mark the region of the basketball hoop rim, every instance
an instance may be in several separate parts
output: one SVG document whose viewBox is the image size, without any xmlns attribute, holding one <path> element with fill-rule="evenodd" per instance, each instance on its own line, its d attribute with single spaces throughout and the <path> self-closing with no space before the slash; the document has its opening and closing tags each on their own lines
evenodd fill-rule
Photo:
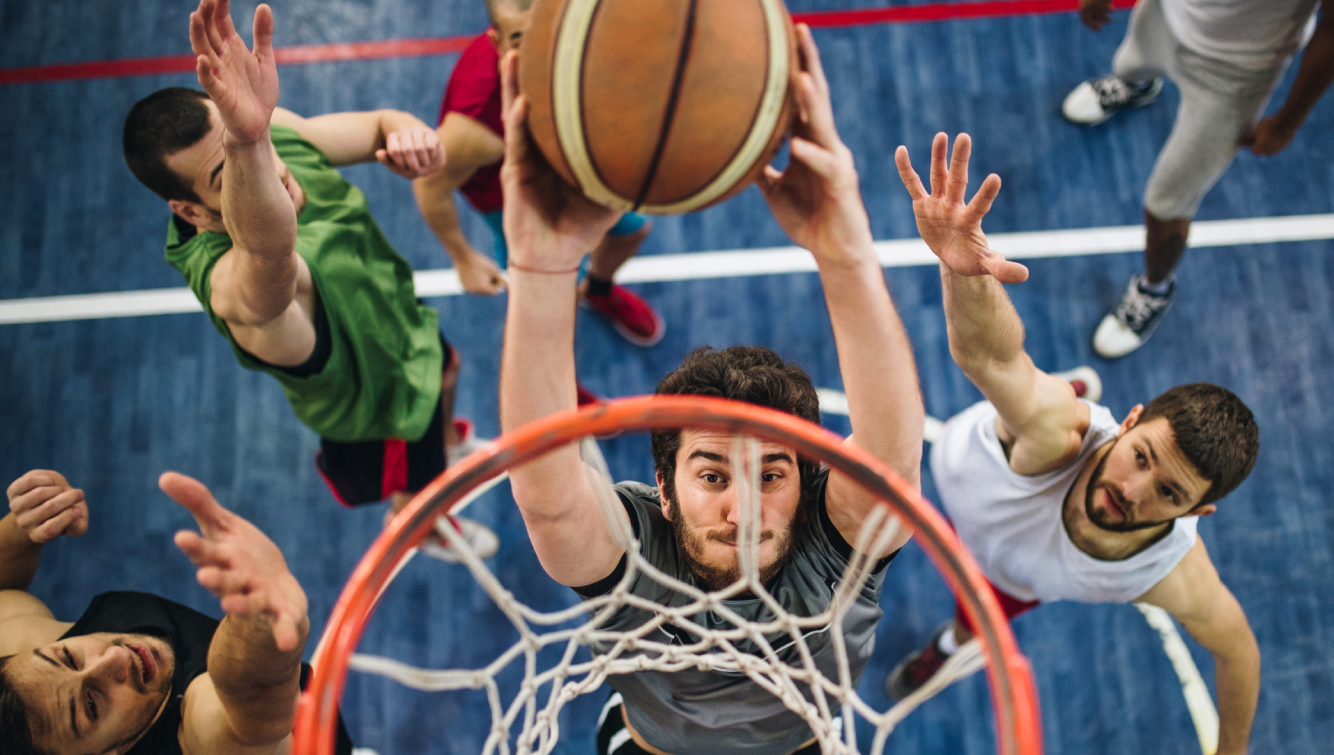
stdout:
<svg viewBox="0 0 1334 755">
<path fill-rule="evenodd" d="M 361 638 L 379 595 L 404 557 L 430 535 L 436 518 L 452 509 L 472 489 L 504 471 L 526 463 L 581 437 L 628 430 L 647 431 L 697 428 L 746 435 L 792 447 L 800 455 L 819 460 L 846 475 L 887 504 L 912 533 L 946 581 L 978 631 L 977 636 L 991 663 L 986 664 L 997 721 L 998 749 L 1001 755 L 1041 755 L 1041 727 L 1036 692 L 1029 664 L 1021 654 L 1000 605 L 977 564 L 940 513 L 887 465 L 828 430 L 790 414 L 747 403 L 714 397 L 653 395 L 603 402 L 545 417 L 505 434 L 445 472 L 420 491 L 375 540 L 352 573 L 331 614 L 315 655 L 310 683 L 299 699 L 292 751 L 293 755 L 333 755 L 336 712 L 346 678 L 348 659 Z"/>
</svg>

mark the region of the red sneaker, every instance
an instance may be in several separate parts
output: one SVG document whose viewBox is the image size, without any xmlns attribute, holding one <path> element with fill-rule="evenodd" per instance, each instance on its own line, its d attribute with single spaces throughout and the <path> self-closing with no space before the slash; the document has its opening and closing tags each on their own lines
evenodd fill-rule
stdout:
<svg viewBox="0 0 1334 755">
<path fill-rule="evenodd" d="M 1089 366 L 1081 366 L 1065 372 L 1054 373 L 1055 376 L 1069 382 L 1074 389 L 1077 397 L 1096 403 L 1100 400 L 1103 390 L 1102 382 L 1097 372 Z"/>
<path fill-rule="evenodd" d="M 951 624 L 947 623 L 935 632 L 927 645 L 923 648 L 909 655 L 897 664 L 886 679 L 885 692 L 893 700 L 902 700 L 920 688 L 935 675 L 951 656 L 940 650 L 938 643 L 941 635 Z"/>
<path fill-rule="evenodd" d="M 581 302 L 582 305 L 597 312 L 610 320 L 617 331 L 630 342 L 643 347 L 650 347 L 661 341 L 665 333 L 665 325 L 663 319 L 653 307 L 636 294 L 621 285 L 613 285 L 610 293 L 604 296 L 585 294 Z"/>
<path fill-rule="evenodd" d="M 588 389 L 580 383 L 576 382 L 577 398 L 577 405 L 581 407 L 587 405 L 601 402 L 602 400 L 599 396 Z"/>
</svg>

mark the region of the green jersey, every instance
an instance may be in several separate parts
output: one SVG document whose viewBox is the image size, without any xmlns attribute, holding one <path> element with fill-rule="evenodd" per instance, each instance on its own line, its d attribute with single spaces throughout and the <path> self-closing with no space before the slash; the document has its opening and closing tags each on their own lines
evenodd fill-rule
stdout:
<svg viewBox="0 0 1334 755">
<path fill-rule="evenodd" d="M 304 191 L 307 202 L 298 218 L 296 250 L 308 265 L 320 304 L 327 317 L 331 350 L 326 363 L 316 373 L 300 377 L 253 357 L 237 344 L 224 320 L 211 311 L 211 274 L 218 260 L 233 246 L 228 234 L 203 231 L 183 240 L 177 222 L 169 224 L 166 258 L 183 276 L 220 333 L 226 337 L 242 367 L 267 372 L 279 380 L 298 418 L 321 436 L 334 441 L 349 442 L 396 438 L 414 441 L 422 436 L 430 423 L 440 394 L 443 353 L 436 312 L 416 299 L 411 266 L 393 249 L 371 216 L 364 193 L 341 177 L 321 151 L 287 127 L 271 126 L 272 140 L 278 153 Z"/>
</svg>

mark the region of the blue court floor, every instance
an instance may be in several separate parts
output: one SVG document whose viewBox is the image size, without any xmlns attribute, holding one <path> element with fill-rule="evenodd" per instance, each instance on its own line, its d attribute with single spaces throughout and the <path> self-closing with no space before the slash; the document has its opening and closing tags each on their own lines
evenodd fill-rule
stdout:
<svg viewBox="0 0 1334 755">
<path fill-rule="evenodd" d="M 87 536 L 48 546 L 33 592 L 71 621 L 94 593 L 111 589 L 151 590 L 217 615 L 217 603 L 198 585 L 170 535 L 192 521 L 155 488 L 164 469 L 192 474 L 276 540 L 309 594 L 313 644 L 349 572 L 380 528 L 382 508 L 343 511 L 328 493 L 311 462 L 319 439 L 294 419 L 275 381 L 243 370 L 203 315 L 179 314 L 0 326 L 0 480 L 6 484 L 32 467 L 59 469 L 87 492 L 93 524 Z M 1030 281 L 1010 288 L 1037 365 L 1051 371 L 1092 364 L 1106 383 L 1104 401 L 1118 417 L 1177 383 L 1208 380 L 1231 388 L 1252 407 L 1261 425 L 1262 455 L 1250 478 L 1199 526 L 1211 556 L 1251 619 L 1265 660 L 1252 752 L 1325 755 L 1334 731 L 1334 407 L 1328 399 L 1334 365 L 1334 248 L 1328 240 L 1224 247 L 1189 252 L 1179 271 L 1177 304 L 1148 347 L 1116 363 L 1097 359 L 1088 343 L 1093 327 L 1141 265 L 1136 253 L 1034 260 Z M 832 86 L 838 127 L 855 156 L 877 239 L 913 237 L 911 206 L 893 167 L 893 148 L 906 143 L 921 171 L 935 131 L 968 131 L 975 139 L 973 176 L 1000 173 L 1005 185 L 985 227 L 993 233 L 1129 225 L 1141 222 L 1141 191 L 1173 118 L 1177 94 L 1170 85 L 1159 103 L 1088 130 L 1061 121 L 1059 102 L 1075 83 L 1106 70 L 1128 17 L 1123 11 L 1097 35 L 1071 14 L 823 29 L 815 33 Z M 183 282 L 162 257 L 168 208 L 133 179 L 119 155 L 120 124 L 132 102 L 161 87 L 195 85 L 191 73 L 0 86 L 0 299 L 178 287 Z M 1200 751 L 1179 687 L 1155 634 L 1130 606 L 1054 604 L 1018 619 L 1013 627 L 1038 681 L 1047 751 L 1061 755 L 1192 754 Z M 763 343 L 807 367 L 819 387 L 842 388 L 817 276 L 795 274 L 637 285 L 667 320 L 667 338 L 651 350 L 630 346 L 603 322 L 581 312 L 576 356 L 582 381 L 604 397 L 644 394 L 695 346 Z M 361 650 L 435 668 L 483 666 L 516 639 L 504 618 L 463 568 L 420 558 L 403 571 L 371 623 Z M 0 2 L 0 68 L 188 53 L 187 0 Z M 1334 95 L 1326 95 L 1287 152 L 1265 160 L 1244 152 L 1204 202 L 1199 220 L 1334 213 Z M 353 673 L 343 707 L 354 740 L 385 755 L 476 753 L 490 717 L 481 692 L 425 694 Z M 431 122 L 456 55 L 281 67 L 282 105 L 305 115 L 394 106 Z M 486 26 L 482 0 L 275 0 L 278 45 L 472 35 Z M 922 644 L 953 608 L 947 589 L 919 548 L 911 544 L 889 570 L 876 652 L 860 686 L 864 697 L 884 709 L 883 676 L 899 657 Z M 980 398 L 949 357 L 935 268 L 887 269 L 889 286 L 914 343 L 928 413 L 944 419 Z M 457 296 L 429 300 L 465 360 L 456 407 L 488 437 L 498 432 L 496 387 L 505 300 Z M 893 753 L 994 753 L 990 696 L 981 676 L 952 687 L 905 721 L 889 742 Z M 757 191 L 697 215 L 656 219 L 644 255 L 787 245 Z M 574 604 L 575 596 L 543 575 L 505 485 L 470 510 L 503 540 L 492 567 L 503 584 L 531 606 L 549 609 Z M 407 182 L 374 165 L 348 168 L 392 242 L 418 270 L 445 268 L 448 258 L 422 223 Z M 605 696 L 598 692 L 566 707 L 560 753 L 590 753 L 593 722 Z M 602 444 L 615 476 L 651 480 L 647 437 L 626 436 Z M 883 0 L 791 0 L 793 12 L 883 6 Z M 467 209 L 463 228 L 480 250 L 490 249 L 489 229 Z M 237 26 L 248 29 L 254 2 L 235 2 Z M 1188 640 L 1205 678 L 1212 684 L 1212 659 Z M 846 419 L 828 415 L 827 426 L 847 433 Z"/>
</svg>

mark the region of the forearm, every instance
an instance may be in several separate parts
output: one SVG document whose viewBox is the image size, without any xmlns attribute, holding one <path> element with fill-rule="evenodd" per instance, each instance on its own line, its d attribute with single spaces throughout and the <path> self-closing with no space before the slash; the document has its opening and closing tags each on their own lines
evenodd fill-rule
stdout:
<svg viewBox="0 0 1334 755">
<path fill-rule="evenodd" d="M 0 518 L 0 590 L 26 590 L 37 570 L 42 551 L 42 545 L 36 543 L 18 527 L 13 513 Z"/>
<path fill-rule="evenodd" d="M 449 175 L 447 169 L 413 181 L 413 190 L 421 215 L 457 268 L 469 264 L 475 251 L 462 232 Z"/>
<path fill-rule="evenodd" d="M 1282 107 L 1275 116 L 1286 126 L 1294 130 L 1301 126 L 1316 103 L 1334 80 L 1334 23 L 1327 20 L 1333 17 L 1330 10 L 1321 10 L 1322 17 L 1305 51 L 1292 87 Z"/>
<path fill-rule="evenodd" d="M 291 652 L 280 652 L 275 645 L 271 621 L 264 617 L 244 618 L 228 615 L 221 623 L 209 648 L 208 671 L 236 736 L 245 743 L 255 745 L 278 741 L 290 733 L 299 689 L 301 655 L 309 632 L 309 622 L 304 616 L 298 627 L 299 641 Z"/>
<path fill-rule="evenodd" d="M 1260 652 L 1253 636 L 1248 628 L 1244 638 L 1235 642 L 1236 647 L 1226 654 L 1219 652 L 1214 652 L 1219 715 L 1219 740 L 1218 755 L 1242 755 L 1246 753 L 1254 716 L 1258 701 L 1260 674 Z"/>
<path fill-rule="evenodd" d="M 886 288 L 883 271 L 868 244 L 863 254 L 847 264 L 822 264 L 820 273 L 837 349 L 855 444 L 883 460 L 912 485 L 919 486 L 924 411 L 911 344 Z"/>
<path fill-rule="evenodd" d="M 1023 355 L 1024 329 L 1023 324 L 1000 283 L 989 275 L 959 276 L 942 263 L 940 270 L 949 344 L 952 357 L 975 384 L 985 392 L 988 369 L 994 365 L 1012 363 Z"/>
<path fill-rule="evenodd" d="M 295 208 L 287 189 L 279 178 L 273 148 L 266 128 L 264 136 L 254 143 L 240 143 L 225 135 L 225 162 L 223 170 L 222 203 L 224 220 L 234 244 L 259 262 L 292 266 L 295 275 L 295 266 L 291 253 L 295 247 L 297 225 Z"/>
</svg>

